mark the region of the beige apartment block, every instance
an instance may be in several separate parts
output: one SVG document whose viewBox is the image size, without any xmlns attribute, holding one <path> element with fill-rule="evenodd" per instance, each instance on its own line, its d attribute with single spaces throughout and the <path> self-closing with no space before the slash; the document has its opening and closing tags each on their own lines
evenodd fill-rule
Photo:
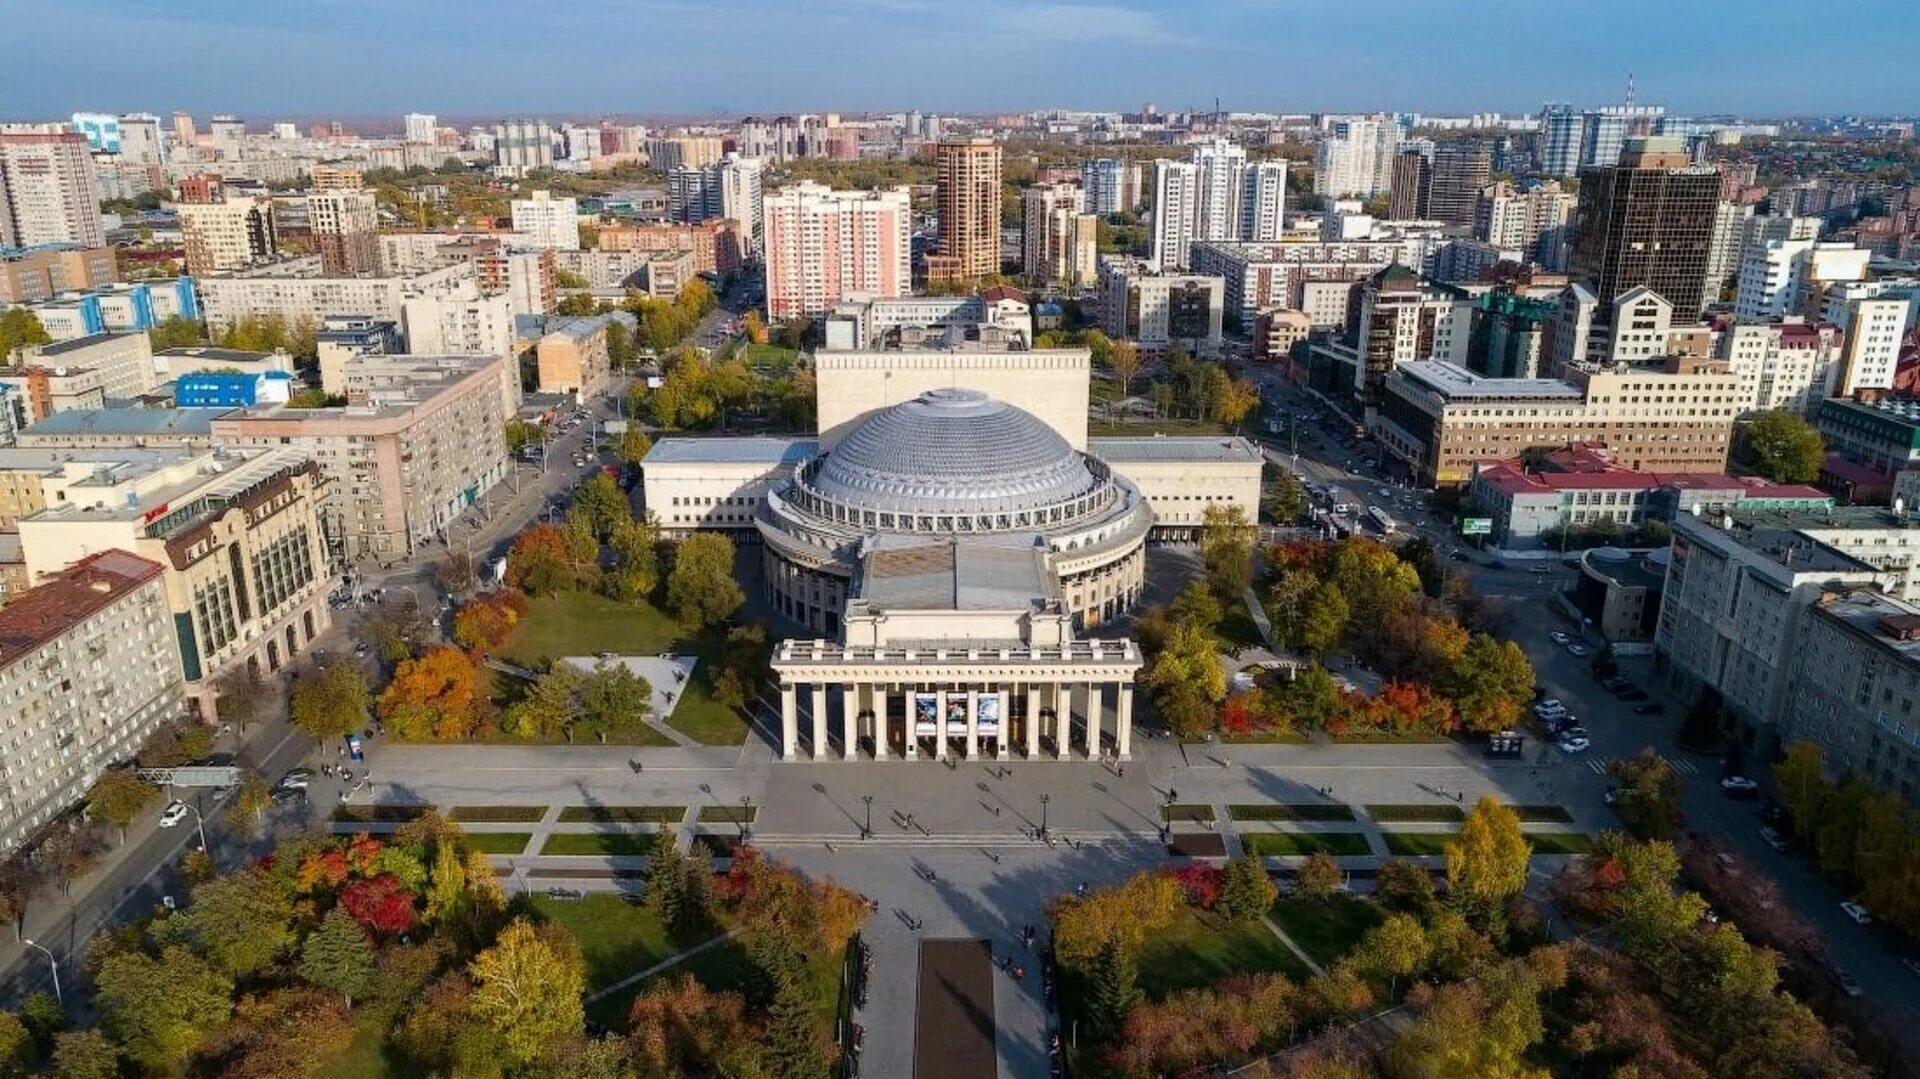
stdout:
<svg viewBox="0 0 1920 1079">
<path fill-rule="evenodd" d="M 0 698 L 8 703 L 0 713 L 0 855 L 12 852 L 34 838 L 37 831 L 79 801 L 104 770 L 131 755 L 160 724 L 178 718 L 183 710 L 180 669 L 169 619 L 161 564 L 116 549 L 85 560 L 0 608 Z"/>
</svg>

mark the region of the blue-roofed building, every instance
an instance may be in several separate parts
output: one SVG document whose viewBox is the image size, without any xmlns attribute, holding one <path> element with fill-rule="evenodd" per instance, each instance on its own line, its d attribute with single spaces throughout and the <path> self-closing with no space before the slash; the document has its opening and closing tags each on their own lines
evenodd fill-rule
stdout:
<svg viewBox="0 0 1920 1079">
<path fill-rule="evenodd" d="M 114 284 L 90 291 L 64 293 L 30 305 L 51 337 L 58 341 L 106 333 L 141 333 L 175 317 L 198 320 L 201 314 L 194 279 L 187 275 L 171 281 Z"/>
<path fill-rule="evenodd" d="M 285 403 L 291 395 L 293 385 L 291 375 L 283 371 L 268 371 L 260 373 L 232 371 L 201 371 L 182 374 L 175 381 L 175 405 L 180 408 L 212 408 L 225 409 L 249 407 L 259 404 Z"/>
</svg>

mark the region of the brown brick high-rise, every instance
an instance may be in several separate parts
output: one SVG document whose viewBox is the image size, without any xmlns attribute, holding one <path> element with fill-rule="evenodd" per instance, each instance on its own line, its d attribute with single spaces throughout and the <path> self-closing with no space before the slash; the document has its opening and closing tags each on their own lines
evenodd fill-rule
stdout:
<svg viewBox="0 0 1920 1079">
<path fill-rule="evenodd" d="M 939 254 L 928 259 L 928 277 L 977 278 L 999 272 L 1002 177 L 1001 147 L 991 139 L 976 138 L 937 143 L 935 154 Z"/>
<path fill-rule="evenodd" d="M 1673 305 L 1676 316 L 1692 318 L 1700 314 L 1721 181 L 1712 167 L 1692 165 L 1677 139 L 1629 139 L 1617 165 L 1582 169 L 1571 268 L 1575 278 L 1591 282 L 1601 310 L 1608 309 L 1618 296 L 1638 286 L 1648 286 Z"/>
</svg>

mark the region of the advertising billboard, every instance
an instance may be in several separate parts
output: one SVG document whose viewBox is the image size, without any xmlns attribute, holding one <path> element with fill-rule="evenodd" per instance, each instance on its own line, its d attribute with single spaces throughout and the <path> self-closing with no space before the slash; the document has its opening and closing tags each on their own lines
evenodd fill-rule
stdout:
<svg viewBox="0 0 1920 1079">
<path fill-rule="evenodd" d="M 965 735 L 968 726 L 967 715 L 967 703 L 968 695 L 964 693 L 948 693 L 946 697 L 945 707 L 946 711 L 946 730 L 949 735 Z"/>
<path fill-rule="evenodd" d="M 914 695 L 914 705 L 915 733 L 916 737 L 938 736 L 939 732 L 938 720 L 939 712 L 939 701 L 937 693 L 923 692 Z"/>
<path fill-rule="evenodd" d="M 997 693 L 979 694 L 975 699 L 978 731 L 980 735 L 999 736 L 1001 723 L 1000 699 Z"/>
</svg>

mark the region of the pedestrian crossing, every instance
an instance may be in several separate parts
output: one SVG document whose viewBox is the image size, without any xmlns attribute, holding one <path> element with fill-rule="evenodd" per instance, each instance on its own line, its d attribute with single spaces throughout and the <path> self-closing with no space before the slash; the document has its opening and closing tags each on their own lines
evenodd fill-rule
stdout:
<svg viewBox="0 0 1920 1079">
<path fill-rule="evenodd" d="M 1662 758 L 1673 771 L 1683 775 L 1694 776 L 1700 774 L 1698 766 L 1688 761 L 1663 756 Z M 1595 758 L 1586 758 L 1585 763 L 1589 770 L 1598 775 L 1606 775 L 1608 768 L 1608 762 Z"/>
</svg>

